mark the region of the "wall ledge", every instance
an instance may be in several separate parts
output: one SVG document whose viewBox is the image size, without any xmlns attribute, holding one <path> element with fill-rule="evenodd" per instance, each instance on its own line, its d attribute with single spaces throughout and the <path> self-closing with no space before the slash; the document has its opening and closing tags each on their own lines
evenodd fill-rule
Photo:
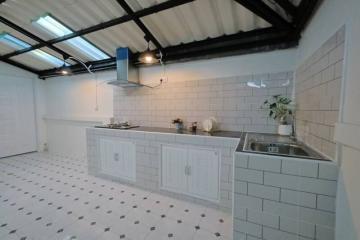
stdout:
<svg viewBox="0 0 360 240">
<path fill-rule="evenodd" d="M 106 120 L 110 118 L 110 117 L 103 116 L 105 117 L 87 117 L 81 116 L 69 117 L 51 116 L 45 116 L 44 115 L 43 120 L 50 122 L 64 122 L 83 123 L 102 123 Z"/>
</svg>

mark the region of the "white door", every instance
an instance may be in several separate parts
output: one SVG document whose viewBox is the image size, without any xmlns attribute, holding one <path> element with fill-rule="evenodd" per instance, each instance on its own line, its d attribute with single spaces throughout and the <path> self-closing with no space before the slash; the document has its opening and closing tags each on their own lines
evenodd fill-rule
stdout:
<svg viewBox="0 0 360 240">
<path fill-rule="evenodd" d="M 114 140 L 112 139 L 100 139 L 100 148 L 101 168 L 101 172 L 108 175 L 119 178 L 127 180 L 135 181 L 136 175 L 136 153 L 135 144 L 131 142 Z"/>
<path fill-rule="evenodd" d="M 13 77 L 5 77 L 0 78 L 0 158 L 3 157 L 29 152 L 36 151 L 36 135 L 34 102 L 33 87 L 32 79 Z"/>
<path fill-rule="evenodd" d="M 185 148 L 169 146 L 162 146 L 162 164 L 161 168 L 162 174 L 161 173 L 162 181 L 162 187 L 167 190 L 178 192 L 187 192 L 187 177 L 186 173 L 187 161 L 187 149 Z"/>
<path fill-rule="evenodd" d="M 219 200 L 219 156 L 218 152 L 213 150 L 207 149 L 203 149 L 189 148 L 189 162 L 188 160 L 189 168 L 188 175 L 189 193 L 208 200 L 215 201 Z"/>
</svg>

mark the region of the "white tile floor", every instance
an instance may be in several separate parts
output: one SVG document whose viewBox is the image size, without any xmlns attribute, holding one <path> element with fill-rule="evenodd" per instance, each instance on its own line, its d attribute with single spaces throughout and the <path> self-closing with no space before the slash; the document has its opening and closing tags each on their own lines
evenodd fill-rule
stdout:
<svg viewBox="0 0 360 240">
<path fill-rule="evenodd" d="M 187 202 L 174 199 L 157 194 L 87 175 L 87 168 L 85 159 L 77 159 L 39 153 L 34 153 L 0 159 L 0 240 L 16 240 L 68 240 L 73 239 L 96 240 L 128 239 L 139 240 L 144 239 L 149 240 L 176 239 L 191 240 L 232 239 L 232 223 L 231 216 L 226 213 Z"/>
</svg>

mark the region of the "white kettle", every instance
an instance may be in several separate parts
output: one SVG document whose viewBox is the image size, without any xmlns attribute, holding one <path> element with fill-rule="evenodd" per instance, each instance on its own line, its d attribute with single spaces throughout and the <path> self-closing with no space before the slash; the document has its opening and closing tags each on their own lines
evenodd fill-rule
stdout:
<svg viewBox="0 0 360 240">
<path fill-rule="evenodd" d="M 216 130 L 217 126 L 217 121 L 215 117 L 211 117 L 207 119 L 205 119 L 202 123 L 202 127 L 205 132 L 212 132 Z"/>
</svg>

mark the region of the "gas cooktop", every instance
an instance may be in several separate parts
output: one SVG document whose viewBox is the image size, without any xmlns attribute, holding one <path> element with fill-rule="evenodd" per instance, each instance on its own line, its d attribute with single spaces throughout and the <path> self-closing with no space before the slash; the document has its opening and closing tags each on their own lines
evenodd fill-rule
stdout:
<svg viewBox="0 0 360 240">
<path fill-rule="evenodd" d="M 101 128 L 116 129 L 130 129 L 139 127 L 140 126 L 130 125 L 127 123 L 123 123 L 121 124 L 109 124 L 98 126 L 94 126 L 97 128 Z"/>
</svg>

